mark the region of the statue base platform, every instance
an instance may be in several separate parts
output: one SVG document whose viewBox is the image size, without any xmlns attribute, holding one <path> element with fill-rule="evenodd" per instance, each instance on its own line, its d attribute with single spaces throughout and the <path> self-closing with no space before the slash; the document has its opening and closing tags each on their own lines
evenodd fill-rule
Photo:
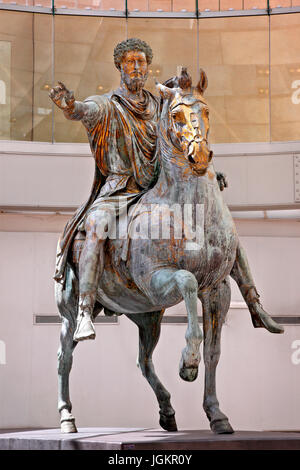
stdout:
<svg viewBox="0 0 300 470">
<path fill-rule="evenodd" d="M 290 432 L 268 431 L 261 432 L 249 431 L 238 431 L 230 435 L 216 435 L 208 430 L 181 430 L 171 433 L 158 429 L 108 428 L 79 428 L 78 433 L 70 434 L 61 434 L 59 429 L 26 429 L 0 430 L 0 450 L 110 450 L 114 451 L 125 450 L 181 451 L 186 450 L 300 450 L 300 432 Z"/>
</svg>

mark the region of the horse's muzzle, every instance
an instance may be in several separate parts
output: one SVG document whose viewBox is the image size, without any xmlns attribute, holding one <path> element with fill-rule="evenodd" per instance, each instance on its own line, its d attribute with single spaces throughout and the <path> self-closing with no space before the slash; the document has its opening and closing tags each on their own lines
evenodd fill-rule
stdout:
<svg viewBox="0 0 300 470">
<path fill-rule="evenodd" d="M 213 152 L 209 150 L 205 142 L 202 141 L 200 142 L 193 141 L 189 143 L 188 150 L 186 157 L 192 165 L 193 172 L 199 175 L 204 175 L 206 172 L 210 162 L 212 158 Z"/>
</svg>

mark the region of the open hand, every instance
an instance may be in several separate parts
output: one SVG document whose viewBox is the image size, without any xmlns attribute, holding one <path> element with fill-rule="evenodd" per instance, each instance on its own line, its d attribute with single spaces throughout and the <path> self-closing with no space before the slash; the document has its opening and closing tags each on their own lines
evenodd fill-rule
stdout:
<svg viewBox="0 0 300 470">
<path fill-rule="evenodd" d="M 71 108 L 75 100 L 73 91 L 69 91 L 62 82 L 58 81 L 59 85 L 50 90 L 49 96 L 57 106 L 62 110 Z"/>
</svg>

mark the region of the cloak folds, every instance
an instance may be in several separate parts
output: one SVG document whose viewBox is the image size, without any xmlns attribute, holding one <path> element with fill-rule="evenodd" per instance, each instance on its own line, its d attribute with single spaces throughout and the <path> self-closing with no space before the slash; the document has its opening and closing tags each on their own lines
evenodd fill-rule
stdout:
<svg viewBox="0 0 300 470">
<path fill-rule="evenodd" d="M 149 91 L 143 90 L 144 101 L 138 103 L 126 98 L 118 90 L 109 95 L 93 96 L 86 99 L 86 103 L 92 102 L 94 106 L 92 116 L 86 115 L 82 121 L 86 128 L 92 153 L 95 159 L 95 173 L 90 195 L 88 199 L 75 213 L 67 224 L 59 241 L 54 279 L 58 282 L 63 283 L 65 278 L 65 269 L 69 250 L 79 227 L 87 214 L 91 206 L 101 208 L 101 204 L 108 203 L 114 199 L 113 195 L 128 196 L 128 204 L 133 200 L 133 192 L 137 199 L 147 190 L 153 181 L 157 170 L 155 154 L 156 140 L 156 125 L 159 115 L 159 100 L 153 96 Z M 132 190 L 132 180 L 135 186 Z"/>
<path fill-rule="evenodd" d="M 69 249 L 80 224 L 85 216 L 89 208 L 95 200 L 98 194 L 101 187 L 104 183 L 104 179 L 96 163 L 95 168 L 94 178 L 92 186 L 91 193 L 88 199 L 84 204 L 79 207 L 71 219 L 69 220 L 64 229 L 64 231 L 60 238 L 58 242 L 58 248 L 56 258 L 56 267 L 55 269 L 54 280 L 63 284 L 65 276 L 65 270 Z"/>
</svg>

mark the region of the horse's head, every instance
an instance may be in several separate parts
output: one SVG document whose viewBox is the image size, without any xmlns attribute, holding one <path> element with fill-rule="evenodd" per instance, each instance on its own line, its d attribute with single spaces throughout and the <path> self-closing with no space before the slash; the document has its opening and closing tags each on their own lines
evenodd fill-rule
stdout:
<svg viewBox="0 0 300 470">
<path fill-rule="evenodd" d="M 183 68 L 180 77 L 175 77 L 167 82 L 163 85 L 158 83 L 157 86 L 163 100 L 163 107 L 161 117 L 161 125 L 166 128 L 167 134 L 171 142 L 177 149 L 182 151 L 185 157 L 189 162 L 194 173 L 201 175 L 205 174 L 213 154 L 208 145 L 209 123 L 209 112 L 208 107 L 203 97 L 203 93 L 207 87 L 207 77 L 204 71 L 200 69 L 200 79 L 196 87 L 192 87 L 192 81 L 185 68 Z"/>
</svg>

